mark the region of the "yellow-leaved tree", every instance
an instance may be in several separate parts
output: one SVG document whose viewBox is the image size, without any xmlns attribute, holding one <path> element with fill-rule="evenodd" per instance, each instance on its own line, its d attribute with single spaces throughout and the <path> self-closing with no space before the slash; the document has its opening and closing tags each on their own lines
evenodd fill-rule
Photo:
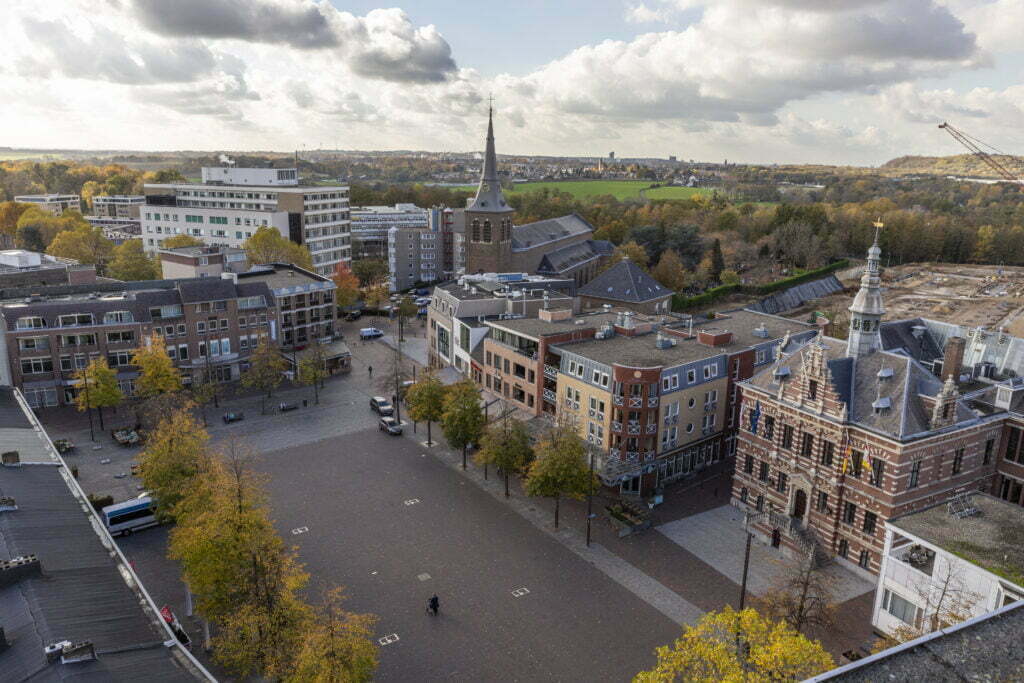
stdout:
<svg viewBox="0 0 1024 683">
<path fill-rule="evenodd" d="M 194 420 L 189 403 L 163 418 L 148 436 L 145 448 L 139 455 L 143 485 L 156 498 L 156 514 L 163 522 L 175 518 L 175 507 L 195 485 L 196 478 L 209 464 L 207 445 L 210 435 Z"/>
<path fill-rule="evenodd" d="M 738 612 L 727 606 L 723 611 L 706 613 L 695 626 L 686 626 L 683 634 L 671 645 L 657 648 L 657 665 L 651 670 L 638 673 L 634 678 L 634 683 L 668 683 L 674 681 L 710 683 L 746 683 L 801 680 L 826 671 L 834 666 L 832 658 L 817 641 L 811 641 L 781 621 L 775 622 L 766 619 L 751 608 Z"/>
<path fill-rule="evenodd" d="M 242 247 L 246 252 L 250 263 L 257 264 L 263 264 L 276 262 L 289 263 L 308 270 L 312 270 L 312 258 L 308 249 L 304 246 L 291 241 L 274 228 L 264 226 L 259 228 L 252 237 L 245 240 Z"/>
<path fill-rule="evenodd" d="M 289 674 L 285 679 L 288 683 L 304 683 L 311 680 L 320 683 L 361 683 L 371 681 L 377 665 L 377 646 L 372 642 L 373 628 L 377 620 L 375 615 L 351 613 L 343 609 L 344 593 L 343 588 L 337 587 L 326 592 L 323 606 L 304 634 L 303 641 Z"/>
<path fill-rule="evenodd" d="M 78 392 L 75 396 L 75 405 L 79 411 L 98 409 L 100 429 L 104 429 L 103 412 L 103 407 L 115 407 L 123 401 L 124 397 L 118 383 L 116 371 L 110 368 L 105 358 L 100 357 L 93 360 L 84 368 L 75 373 L 74 378 L 78 383 Z"/>
<path fill-rule="evenodd" d="M 154 333 L 143 341 L 142 345 L 137 349 L 132 358 L 132 364 L 139 369 L 139 377 L 136 381 L 136 395 L 144 399 L 153 397 L 158 395 L 180 391 L 182 385 L 179 372 L 171 360 L 167 352 L 163 337 Z"/>
</svg>

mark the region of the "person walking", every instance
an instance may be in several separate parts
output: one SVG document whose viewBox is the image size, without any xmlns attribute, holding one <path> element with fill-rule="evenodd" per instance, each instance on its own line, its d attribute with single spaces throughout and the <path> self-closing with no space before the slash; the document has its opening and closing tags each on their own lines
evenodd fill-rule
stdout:
<svg viewBox="0 0 1024 683">
<path fill-rule="evenodd" d="M 434 616 L 438 616 L 439 606 L 439 600 L 436 594 L 430 598 L 428 602 L 428 611 Z"/>
</svg>

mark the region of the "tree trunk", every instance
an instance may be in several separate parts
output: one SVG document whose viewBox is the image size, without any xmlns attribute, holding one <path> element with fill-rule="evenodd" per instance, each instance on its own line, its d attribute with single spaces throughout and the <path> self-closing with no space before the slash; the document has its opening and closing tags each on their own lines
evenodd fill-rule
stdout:
<svg viewBox="0 0 1024 683">
<path fill-rule="evenodd" d="M 429 419 L 427 422 L 428 434 L 427 447 L 432 446 L 431 427 L 431 422 Z"/>
<path fill-rule="evenodd" d="M 507 470 L 504 472 L 505 494 L 506 499 L 510 496 L 509 489 L 509 474 Z"/>
<path fill-rule="evenodd" d="M 466 461 L 467 457 L 467 446 L 463 444 L 462 451 L 462 469 L 466 471 L 467 465 Z M 429 433 L 429 426 L 428 431 Z"/>
<path fill-rule="evenodd" d="M 102 406 L 99 406 L 97 410 L 98 410 L 99 420 L 101 431 L 104 431 L 105 429 L 103 418 L 103 413 Z"/>
<path fill-rule="evenodd" d="M 316 378 L 314 378 L 314 384 L 315 404 L 318 405 L 319 403 L 319 391 L 318 382 Z"/>
<path fill-rule="evenodd" d="M 559 510 L 560 498 L 557 494 L 555 497 L 555 528 L 559 528 Z"/>
</svg>

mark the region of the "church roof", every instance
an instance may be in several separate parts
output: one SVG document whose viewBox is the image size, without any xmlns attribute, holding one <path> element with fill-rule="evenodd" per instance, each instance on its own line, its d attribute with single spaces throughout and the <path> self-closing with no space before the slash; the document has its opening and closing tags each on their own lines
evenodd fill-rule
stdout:
<svg viewBox="0 0 1024 683">
<path fill-rule="evenodd" d="M 489 112 L 489 116 L 484 163 L 476 197 L 467 205 L 467 210 L 480 213 L 509 213 L 514 211 L 507 203 L 502 193 L 497 171 L 497 164 L 493 131 L 493 119 L 492 112 Z"/>
<path fill-rule="evenodd" d="M 841 402 L 847 407 L 849 423 L 901 440 L 930 431 L 932 399 L 942 390 L 943 385 L 939 378 L 914 359 L 903 354 L 880 351 L 855 357 L 846 357 L 846 341 L 823 336 L 820 347 L 830 374 L 832 387 Z M 804 369 L 809 355 L 817 342 L 813 341 L 788 354 L 784 354 L 770 366 L 750 379 L 748 384 L 778 396 L 780 377 L 787 376 L 777 369 L 788 368 L 790 374 L 783 381 L 795 385 Z M 976 416 L 960 399 L 957 403 L 956 423 L 973 420 Z"/>
<path fill-rule="evenodd" d="M 578 295 L 634 303 L 641 303 L 670 296 L 674 293 L 663 286 L 631 260 L 625 258 L 602 273 L 578 290 Z"/>
<path fill-rule="evenodd" d="M 512 243 L 512 251 L 524 251 L 538 246 L 567 238 L 593 232 L 594 228 L 587 221 L 577 214 L 573 213 L 568 215 L 521 225 L 513 226 Z"/>
<path fill-rule="evenodd" d="M 545 254 L 537 268 L 538 274 L 559 274 L 575 266 L 611 252 L 611 245 L 607 241 L 599 240 L 586 240 L 558 248 Z"/>
</svg>

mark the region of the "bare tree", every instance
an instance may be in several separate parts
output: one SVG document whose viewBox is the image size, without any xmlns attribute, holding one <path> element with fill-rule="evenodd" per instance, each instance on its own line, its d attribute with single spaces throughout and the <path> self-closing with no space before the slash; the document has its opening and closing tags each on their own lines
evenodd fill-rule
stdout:
<svg viewBox="0 0 1024 683">
<path fill-rule="evenodd" d="M 915 624 L 902 625 L 892 633 L 893 639 L 899 642 L 905 642 L 937 630 L 957 624 L 974 616 L 974 610 L 983 597 L 968 588 L 961 569 L 948 562 L 940 562 L 934 566 L 931 580 L 921 580 L 914 588 L 917 598 L 917 604 L 921 611 Z"/>
<path fill-rule="evenodd" d="M 795 563 L 787 564 L 786 569 L 776 580 L 770 590 L 762 597 L 757 600 L 759 613 L 776 620 L 783 620 L 799 633 L 810 627 L 829 628 L 835 624 L 836 614 L 836 582 L 834 577 L 816 566 L 811 554 Z"/>
</svg>

